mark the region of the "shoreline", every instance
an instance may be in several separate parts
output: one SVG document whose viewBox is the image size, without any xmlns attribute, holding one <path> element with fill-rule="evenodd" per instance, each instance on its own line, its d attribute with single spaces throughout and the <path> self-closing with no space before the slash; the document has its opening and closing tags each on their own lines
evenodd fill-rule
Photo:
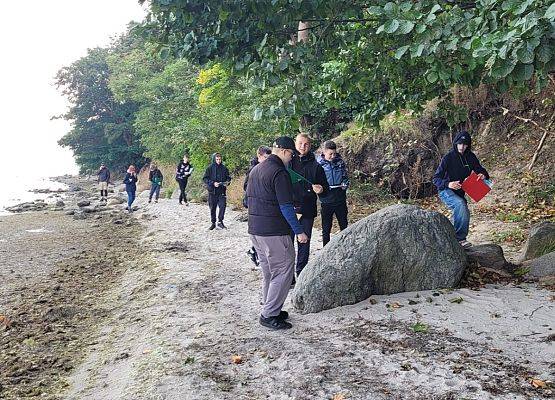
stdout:
<svg viewBox="0 0 555 400">
<path fill-rule="evenodd" d="M 0 218 L 0 241 L 12 244 L 0 253 L 2 274 L 7 277 L 0 292 L 0 313 L 9 318 L 10 326 L 0 324 L 0 363 L 10 367 L 0 370 L 1 394 L 10 400 L 26 396 L 53 399 L 95 399 L 99 398 L 168 399 L 199 398 L 214 400 L 230 397 L 260 399 L 279 396 L 285 399 L 351 398 L 356 399 L 414 399 L 419 398 L 520 399 L 553 397 L 551 389 L 533 388 L 530 379 L 555 380 L 555 294 L 532 283 L 489 284 L 478 290 L 463 288 L 373 297 L 360 303 L 304 316 L 293 311 L 288 299 L 284 308 L 290 312 L 294 328 L 288 332 L 271 332 L 258 325 L 260 272 L 252 268 L 245 252 L 251 245 L 239 212 L 227 211 L 228 230 L 208 231 L 208 208 L 201 203 L 179 208 L 176 200 L 161 199 L 159 203 L 147 204 L 145 197 L 138 196 L 139 211 L 128 215 L 120 204 L 97 208 L 94 183 L 80 178 L 84 191 L 69 194 L 64 210 L 31 212 Z M 312 253 L 321 250 L 320 231 L 315 231 Z M 92 204 L 77 208 L 76 202 L 86 198 Z M 69 215 L 68 211 L 89 208 L 90 212 Z M 426 327 L 423 332 L 414 332 L 415 323 Z M 232 362 L 233 355 L 242 357 L 239 363 Z M 449 301 L 459 296 L 464 300 L 459 303 Z"/>
</svg>

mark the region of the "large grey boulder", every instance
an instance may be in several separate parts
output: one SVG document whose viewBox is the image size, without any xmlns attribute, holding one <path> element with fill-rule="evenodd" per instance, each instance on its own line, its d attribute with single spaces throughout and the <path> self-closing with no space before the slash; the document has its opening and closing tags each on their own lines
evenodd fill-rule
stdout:
<svg viewBox="0 0 555 400">
<path fill-rule="evenodd" d="M 525 261 L 522 266 L 529 269 L 527 276 L 535 277 L 538 278 L 550 276 L 555 276 L 555 252 L 551 252 L 541 256 L 532 260 Z"/>
<path fill-rule="evenodd" d="M 546 221 L 535 225 L 530 230 L 529 237 L 525 245 L 523 260 L 528 260 L 536 258 L 555 250 L 555 223 Z"/>
<path fill-rule="evenodd" d="M 468 257 L 469 261 L 476 263 L 483 267 L 501 270 L 507 269 L 508 263 L 504 256 L 503 249 L 498 244 L 487 244 L 475 245 L 465 249 L 465 251 Z"/>
<path fill-rule="evenodd" d="M 318 256 L 314 257 L 304 269 L 297 282 L 291 301 L 300 313 L 310 313 L 359 302 L 375 294 L 389 294 L 401 292 L 453 287 L 460 281 L 467 264 L 465 252 L 456 239 L 453 227 L 446 217 L 436 212 L 409 205 L 394 205 L 376 212 L 352 225 L 333 238 L 324 248 Z"/>
</svg>

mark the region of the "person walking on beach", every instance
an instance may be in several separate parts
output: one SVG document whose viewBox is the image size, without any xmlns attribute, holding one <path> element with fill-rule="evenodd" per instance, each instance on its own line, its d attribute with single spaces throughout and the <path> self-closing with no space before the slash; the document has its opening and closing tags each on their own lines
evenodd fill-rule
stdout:
<svg viewBox="0 0 555 400">
<path fill-rule="evenodd" d="M 248 208 L 247 196 L 246 194 L 248 183 L 249 175 L 253 168 L 260 163 L 266 160 L 272 152 L 272 149 L 266 146 L 260 146 L 257 150 L 256 157 L 253 158 L 250 163 L 250 166 L 246 174 L 243 186 L 244 193 L 243 200 L 243 207 Z M 247 254 L 255 265 L 255 266 L 259 266 L 259 262 L 256 250 L 253 245 L 250 250 L 247 251 Z"/>
<path fill-rule="evenodd" d="M 151 181 L 151 186 L 148 203 L 151 203 L 153 196 L 156 204 L 158 201 L 163 178 L 162 172 L 160 171 L 155 163 L 151 163 L 150 167 L 149 178 L 150 183 Z"/>
<path fill-rule="evenodd" d="M 218 228 L 222 229 L 226 228 L 223 222 L 225 214 L 226 204 L 226 186 L 228 186 L 231 180 L 229 172 L 227 168 L 222 161 L 222 157 L 220 153 L 214 153 L 211 158 L 211 163 L 206 170 L 203 179 L 208 191 L 208 204 L 210 209 L 211 223 L 209 230 L 212 230 L 216 228 L 216 209 L 218 209 Z"/>
<path fill-rule="evenodd" d="M 297 219 L 293 205 L 293 187 L 289 174 L 286 169 L 296 151 L 294 142 L 292 138 L 284 136 L 276 139 L 272 147 L 272 153 L 266 161 L 260 163 L 251 170 L 247 187 L 248 217 L 248 233 L 260 259 L 260 265 L 263 275 L 262 297 L 263 305 L 259 319 L 259 323 L 263 326 L 273 330 L 289 329 L 293 325 L 286 321 L 290 315 L 282 309 L 294 276 L 295 252 L 291 232 L 293 231 L 299 243 L 306 243 L 309 239 L 302 226 Z"/>
<path fill-rule="evenodd" d="M 346 191 L 349 185 L 349 182 L 346 165 L 337 150 L 336 142 L 329 140 L 323 144 L 322 155 L 318 158 L 318 162 L 322 167 L 325 173 L 329 187 L 329 191 L 324 195 L 320 195 L 323 245 L 325 246 L 330 240 L 330 236 L 334 214 L 337 219 L 341 231 L 347 227 L 348 223 L 347 213 L 348 215 Z"/>
<path fill-rule="evenodd" d="M 128 212 L 132 212 L 132 203 L 134 202 L 136 195 L 136 184 L 138 179 L 135 166 L 134 165 L 130 165 L 127 170 L 127 172 L 123 181 L 125 185 L 128 198 L 127 204 L 127 208 Z"/>
<path fill-rule="evenodd" d="M 473 245 L 466 240 L 469 232 L 469 228 L 470 214 L 462 185 L 463 181 L 474 171 L 481 180 L 490 180 L 489 175 L 485 168 L 481 165 L 477 157 L 471 150 L 471 136 L 468 132 L 463 130 L 458 133 L 454 138 L 452 148 L 442 159 L 433 177 L 433 182 L 438 190 L 439 197 L 444 204 L 449 208 L 452 213 L 452 222 L 454 226 L 457 240 L 464 247 L 469 247 Z"/>
<path fill-rule="evenodd" d="M 299 153 L 298 157 L 294 157 L 291 162 L 291 168 L 296 172 L 305 178 L 309 182 L 303 181 L 293 184 L 295 213 L 300 216 L 299 221 L 308 237 L 308 241 L 304 243 L 298 243 L 296 267 L 296 275 L 299 276 L 308 262 L 310 250 L 310 242 L 314 221 L 317 215 L 317 195 L 326 195 L 329 189 L 325 173 L 321 165 L 317 162 L 314 154 L 311 150 L 311 139 L 309 135 L 305 133 L 301 133 L 296 136 L 295 143 L 296 149 Z"/>
<path fill-rule="evenodd" d="M 107 202 L 108 192 L 108 185 L 110 182 L 110 172 L 104 163 L 101 163 L 99 170 L 97 173 L 97 177 L 100 191 L 101 195 L 100 200 L 102 202 Z"/>
<path fill-rule="evenodd" d="M 175 178 L 178 183 L 180 191 L 179 200 L 179 204 L 183 204 L 188 205 L 188 203 L 185 190 L 187 186 L 188 180 L 194 169 L 192 165 L 189 163 L 189 159 L 188 155 L 184 155 L 183 158 L 177 166 L 176 171 L 176 176 Z"/>
</svg>

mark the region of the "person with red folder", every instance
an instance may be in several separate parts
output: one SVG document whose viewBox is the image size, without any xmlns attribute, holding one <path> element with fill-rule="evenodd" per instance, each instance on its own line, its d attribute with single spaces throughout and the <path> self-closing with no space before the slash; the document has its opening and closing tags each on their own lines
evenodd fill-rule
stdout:
<svg viewBox="0 0 555 400">
<path fill-rule="evenodd" d="M 441 201 L 449 208 L 452 213 L 452 222 L 454 226 L 457 240 L 464 248 L 473 245 L 466 240 L 469 230 L 470 214 L 462 185 L 466 178 L 468 178 L 473 171 L 480 180 L 490 180 L 487 170 L 480 163 L 477 157 L 471 150 L 471 136 L 468 132 L 463 130 L 456 135 L 453 141 L 453 147 L 442 159 L 433 177 L 433 182 L 437 189 Z"/>
</svg>

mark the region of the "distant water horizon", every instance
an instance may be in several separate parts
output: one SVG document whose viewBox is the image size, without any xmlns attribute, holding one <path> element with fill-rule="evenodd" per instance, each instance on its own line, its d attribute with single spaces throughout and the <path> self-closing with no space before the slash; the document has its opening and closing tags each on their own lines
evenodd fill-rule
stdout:
<svg viewBox="0 0 555 400">
<path fill-rule="evenodd" d="M 5 208 L 24 202 L 47 198 L 51 194 L 37 193 L 32 192 L 33 189 L 47 189 L 54 190 L 66 188 L 66 185 L 55 181 L 51 178 L 66 175 L 78 175 L 78 169 L 71 152 L 56 145 L 52 145 L 43 147 L 39 153 L 36 148 L 30 153 L 34 153 L 31 159 L 20 157 L 25 152 L 15 152 L 3 154 L 4 159 L 9 167 L 9 173 L 3 174 L 2 181 L 2 188 L 0 191 L 0 214 L 4 216 L 7 212 Z"/>
</svg>

